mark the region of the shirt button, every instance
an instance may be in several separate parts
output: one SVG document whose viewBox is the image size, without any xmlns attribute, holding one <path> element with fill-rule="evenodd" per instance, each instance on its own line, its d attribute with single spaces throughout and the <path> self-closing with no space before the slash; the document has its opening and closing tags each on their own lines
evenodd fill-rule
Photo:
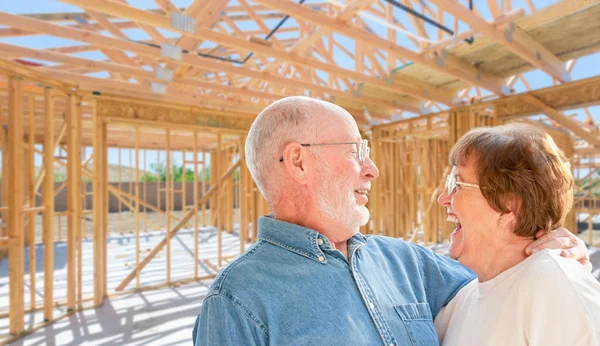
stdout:
<svg viewBox="0 0 600 346">
<path fill-rule="evenodd" d="M 318 238 L 318 245 L 321 246 L 322 246 L 324 242 L 323 241 L 321 238 Z"/>
<path fill-rule="evenodd" d="M 319 256 L 318 259 L 319 262 L 324 262 L 325 260 L 326 259 L 322 256 Z"/>
<path fill-rule="evenodd" d="M 369 308 L 370 306 L 371 310 L 374 310 L 375 307 L 373 303 L 371 302 L 369 302 Z"/>
</svg>

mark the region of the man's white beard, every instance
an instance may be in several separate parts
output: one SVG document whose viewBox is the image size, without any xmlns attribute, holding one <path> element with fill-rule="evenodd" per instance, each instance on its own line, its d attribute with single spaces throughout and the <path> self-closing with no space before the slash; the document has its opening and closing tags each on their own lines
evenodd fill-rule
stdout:
<svg viewBox="0 0 600 346">
<path fill-rule="evenodd" d="M 318 198 L 317 202 L 323 213 L 337 225 L 344 228 L 357 228 L 364 225 L 369 221 L 370 213 L 366 206 L 357 204 L 353 186 L 349 186 L 344 182 L 336 178 L 329 167 L 323 165 L 320 169 L 320 176 L 323 177 L 319 180 L 317 189 L 318 193 Z"/>
</svg>

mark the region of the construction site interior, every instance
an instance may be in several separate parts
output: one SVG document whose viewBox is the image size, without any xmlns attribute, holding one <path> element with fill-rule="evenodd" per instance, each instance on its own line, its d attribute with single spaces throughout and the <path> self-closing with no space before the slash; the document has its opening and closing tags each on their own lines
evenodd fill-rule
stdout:
<svg viewBox="0 0 600 346">
<path fill-rule="evenodd" d="M 600 279 L 600 53 L 600 1 L 596 0 L 177 0 L 25 0 L 0 3 L 0 343 L 73 345 L 77 344 L 160 345 L 190 344 L 191 331 L 204 294 L 218 271 L 256 240 L 257 217 L 270 213 L 245 164 L 244 145 L 251 122 L 266 105 L 285 96 L 302 95 L 330 101 L 350 111 L 371 146 L 371 157 L 381 172 L 369 195 L 370 221 L 360 232 L 402 238 L 443 252 L 454 227 L 436 201 L 450 170 L 448 152 L 457 139 L 474 127 L 526 122 L 547 130 L 570 160 L 576 183 L 574 205 L 564 226 L 589 244 L 594 275 Z"/>
</svg>

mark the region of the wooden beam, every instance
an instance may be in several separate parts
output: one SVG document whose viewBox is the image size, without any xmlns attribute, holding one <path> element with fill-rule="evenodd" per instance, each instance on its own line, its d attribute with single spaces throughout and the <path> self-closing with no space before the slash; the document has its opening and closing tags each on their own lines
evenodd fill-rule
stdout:
<svg viewBox="0 0 600 346">
<path fill-rule="evenodd" d="M 81 133 L 79 107 L 80 101 L 77 95 L 71 94 L 68 99 L 68 109 L 66 118 L 67 124 L 67 138 L 68 142 L 67 151 L 67 200 L 68 218 L 67 241 L 67 309 L 71 310 L 75 310 L 76 286 L 76 244 L 77 236 L 81 227 L 80 217 L 81 209 L 81 195 L 80 191 L 81 183 Z"/>
<path fill-rule="evenodd" d="M 103 234 L 105 213 L 104 215 L 105 193 L 102 192 L 104 172 L 106 170 L 103 153 L 105 144 L 103 135 L 104 125 L 97 115 L 96 102 L 93 103 L 92 119 L 94 126 L 93 140 L 94 162 L 93 197 L 92 207 L 93 205 L 94 251 L 94 304 L 98 306 L 102 304 L 104 297 L 104 285 L 105 275 L 103 261 L 105 260 L 103 248 L 106 243 Z"/>
<path fill-rule="evenodd" d="M 101 71 L 120 73 L 151 80 L 155 82 L 163 82 L 155 77 L 155 73 L 144 69 L 118 64 L 83 58 L 41 50 L 0 43 L 0 52 L 10 52 L 37 59 L 74 65 L 75 66 L 97 69 Z M 287 95 L 260 92 L 238 87 L 204 81 L 199 79 L 187 77 L 180 77 L 174 76 L 173 83 L 182 85 L 201 88 L 250 97 L 257 97 L 270 100 L 276 100 Z"/>
<path fill-rule="evenodd" d="M 172 4 L 170 0 L 154 0 L 155 3 L 162 9 L 165 14 L 168 14 L 172 12 L 179 13 L 180 13 L 179 9 L 175 6 Z"/>
<path fill-rule="evenodd" d="M 135 274 L 137 270 L 141 271 L 166 245 L 167 240 L 173 237 L 192 217 L 198 208 L 199 207 L 204 204 L 217 192 L 216 183 L 209 188 L 196 205 L 183 215 L 179 222 L 175 225 L 173 229 L 168 231 L 167 235 L 157 245 L 140 263 L 115 289 L 117 291 L 121 291 L 135 278 Z M 222 175 L 218 181 L 218 183 L 222 183 L 231 176 L 234 171 L 240 166 L 240 160 L 234 164 Z"/>
<path fill-rule="evenodd" d="M 198 188 L 198 132 L 194 130 L 193 149 L 193 162 L 192 160 L 194 176 L 193 183 L 193 194 L 194 206 L 198 204 L 198 197 L 199 193 Z M 198 278 L 199 245 L 199 228 L 198 211 L 195 207 L 194 218 L 194 278 Z M 203 189 L 201 193 L 204 193 Z M 185 156 L 184 159 L 185 162 Z"/>
<path fill-rule="evenodd" d="M 395 85 L 391 85 L 375 77 L 370 76 L 323 62 L 313 58 L 307 58 L 294 53 L 266 46 L 260 43 L 219 33 L 197 25 L 195 33 L 189 33 L 173 28 L 168 17 L 158 15 L 126 5 L 98 0 L 60 0 L 66 3 L 128 19 L 169 30 L 178 32 L 186 36 L 217 42 L 248 52 L 270 56 L 301 65 L 316 68 L 332 73 L 344 74 L 357 81 L 367 82 L 387 90 L 406 93 L 410 95 L 424 99 L 430 99 L 447 104 L 452 104 L 451 97 L 445 96 L 443 92 L 434 87 L 425 85 L 418 81 L 395 81 Z M 333 20 L 335 29 L 356 39 L 379 47 L 383 46 L 385 50 L 400 51 L 418 58 L 418 54 L 366 32 L 361 30 L 351 28 L 345 23 L 322 15 L 290 2 L 291 9 L 286 8 L 287 12 L 306 20 L 306 17 L 300 17 L 296 11 L 310 14 L 314 12 L 318 17 L 310 16 L 310 20 L 325 26 Z M 276 0 L 263 0 L 263 4 L 279 9 L 280 2 Z M 482 80 L 488 79 L 488 75 L 477 70 Z M 440 69 L 434 60 L 428 66 Z M 464 69 L 475 69 L 465 64 Z M 478 81 L 473 73 L 473 81 Z"/>
<path fill-rule="evenodd" d="M 165 95 L 155 94 L 148 92 L 139 92 L 139 85 L 131 83 L 74 74 L 73 73 L 45 70 L 44 72 L 50 76 L 61 79 L 76 82 L 80 88 L 92 91 L 98 91 L 143 98 L 153 100 L 163 100 L 171 102 L 176 101 L 186 104 L 207 107 L 215 107 L 228 110 L 237 110 L 254 111 L 254 114 L 258 114 L 264 107 L 259 104 L 254 105 L 250 103 L 234 105 L 229 101 L 220 97 L 203 97 L 179 92 L 178 95 Z"/>
<path fill-rule="evenodd" d="M 66 94 L 70 93 L 75 84 L 69 83 L 51 78 L 30 67 L 26 67 L 19 63 L 14 62 L 0 57 L 0 72 L 7 75 L 16 76 L 31 81 L 35 81 L 47 86 L 53 87 L 57 90 Z M 26 90 L 31 92 L 42 91 L 42 89 L 29 86 L 30 85 L 24 85 L 24 91 Z M 0 11 L 0 17 L 4 14 Z M 26 89 L 30 87 L 30 91 Z"/>
<path fill-rule="evenodd" d="M 23 131 L 23 105 L 22 80 L 16 77 L 9 77 L 9 108 L 8 131 L 8 151 L 4 153 L 9 155 L 9 176 L 3 178 L 4 182 L 10 181 L 8 188 L 8 235 L 10 243 L 8 262 L 9 266 L 9 333 L 17 337 L 24 329 L 24 233 L 23 204 L 24 200 L 23 161 L 24 154 Z"/>
<path fill-rule="evenodd" d="M 482 71 L 462 60 L 449 54 L 437 58 L 433 56 L 429 57 L 424 57 L 413 51 L 377 36 L 366 31 L 351 27 L 345 22 L 327 16 L 294 3 L 275 0 L 257 0 L 264 5 L 286 13 L 297 19 L 302 19 L 337 32 L 369 46 L 382 49 L 397 56 L 401 56 L 426 66 L 434 70 L 451 75 L 499 94 L 503 93 L 503 82 L 501 78 Z M 403 77 L 404 81 L 394 80 L 395 85 L 403 86 L 407 83 L 418 85 L 422 92 L 434 93 L 436 89 L 426 88 L 421 81 L 407 81 Z M 426 99 L 422 93 L 420 98 L 441 102 L 438 97 L 433 97 L 430 93 Z M 403 88 L 398 88 L 397 92 Z M 441 103 L 452 104 L 447 102 Z"/>
<path fill-rule="evenodd" d="M 139 155 L 140 145 L 140 130 L 138 126 L 135 129 L 135 196 L 136 200 L 135 207 L 135 241 L 136 243 L 135 248 L 136 268 L 139 263 L 140 247 L 140 202 L 140 186 L 139 182 L 140 178 L 140 159 Z M 140 289 L 140 273 L 138 270 L 136 273 L 136 288 Z M 170 4 L 169 0 L 164 0 L 167 2 Z M 147 191 L 143 192 L 146 196 Z"/>
<path fill-rule="evenodd" d="M 35 127 L 34 123 L 35 119 L 34 110 L 34 96 L 30 94 L 27 98 L 28 104 L 28 144 L 25 151 L 27 157 L 23 158 L 28 161 L 26 163 L 27 184 L 27 192 L 29 196 L 28 205 L 29 208 L 34 208 L 36 201 L 35 178 Z M 38 213 L 27 213 L 28 223 L 27 227 L 29 232 L 28 240 L 29 246 L 30 292 L 30 305 L 31 309 L 36 309 L 36 282 L 35 278 L 36 268 L 36 258 L 35 243 L 36 245 L 35 232 L 36 225 L 35 218 Z"/>
<path fill-rule="evenodd" d="M 118 39 L 95 33 L 66 27 L 0 12 L 0 24 L 30 30 L 46 34 L 50 33 L 55 36 L 87 43 L 94 46 L 119 49 L 133 52 L 137 54 L 157 59 L 166 60 L 162 57 L 160 48 Z M 183 54 L 182 62 L 200 69 L 230 73 L 259 80 L 264 80 L 277 85 L 283 85 L 295 88 L 299 87 L 319 93 L 327 94 L 331 97 L 353 100 L 375 105 L 387 104 L 391 101 L 375 97 L 369 97 L 335 89 L 316 85 L 298 80 L 294 80 L 262 71 L 257 71 L 242 67 L 209 60 L 193 54 Z M 37 71 L 28 70 L 16 63 L 10 62 L 10 71 L 17 67 L 31 74 Z M 37 81 L 43 78 L 39 76 L 31 77 Z M 44 81 L 47 85 L 54 85 L 47 81 Z M 450 94 L 444 97 L 450 98 Z"/>
<path fill-rule="evenodd" d="M 44 188 L 43 197 L 46 210 L 43 216 L 44 268 L 44 320 L 49 321 L 53 319 L 54 275 L 54 152 L 56 147 L 54 141 L 54 104 L 52 88 L 46 87 L 44 95 L 44 104 L 45 108 L 44 121 L 44 171 L 46 172 L 44 176 Z"/>
<path fill-rule="evenodd" d="M 498 29 L 475 14 L 467 8 L 456 2 L 449 0 L 433 0 L 434 3 L 454 16 L 472 27 L 495 42 L 501 45 L 528 62 L 558 80 L 565 82 L 566 80 L 563 66 L 561 60 L 549 50 L 533 39 L 523 30 L 513 23 L 506 26 L 504 32 Z"/>
<path fill-rule="evenodd" d="M 166 139 L 166 144 L 165 148 L 166 160 L 165 159 L 166 171 L 165 191 L 166 203 L 165 208 L 167 217 L 166 218 L 166 229 L 169 230 L 171 229 L 171 216 L 172 208 L 171 204 L 172 196 L 172 188 L 173 184 L 171 174 L 172 169 L 171 162 L 171 156 L 170 139 L 171 141 L 170 129 L 166 129 L 165 133 Z M 171 282 L 170 269 L 171 271 L 171 256 L 170 237 L 166 236 L 166 283 L 169 285 Z"/>
<path fill-rule="evenodd" d="M 572 132 L 579 137 L 595 147 L 600 149 L 600 137 L 596 136 L 596 135 L 585 130 L 577 121 L 570 118 L 558 111 L 549 106 L 539 99 L 531 94 L 525 94 L 523 97 L 530 103 L 534 105 L 539 108 L 541 112 L 542 112 L 552 119 L 559 123 L 559 124 Z"/>
</svg>

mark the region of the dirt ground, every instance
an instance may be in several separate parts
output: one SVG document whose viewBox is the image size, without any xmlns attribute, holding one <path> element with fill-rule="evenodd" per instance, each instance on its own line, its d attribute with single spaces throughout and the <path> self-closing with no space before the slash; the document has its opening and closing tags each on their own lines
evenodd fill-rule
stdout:
<svg viewBox="0 0 600 346">
<path fill-rule="evenodd" d="M 135 213 L 127 211 L 119 213 L 109 213 L 108 220 L 108 230 L 109 234 L 119 234 L 134 233 L 136 228 L 136 222 Z M 144 218 L 140 215 L 140 231 L 148 231 L 166 228 L 166 216 L 153 212 L 142 213 L 151 224 L 144 222 Z M 55 217 L 54 227 L 55 233 L 55 240 L 60 241 L 66 239 L 67 231 L 68 221 L 66 216 Z M 83 237 L 91 239 L 93 236 L 93 220 L 91 215 L 85 215 L 83 225 Z M 42 242 L 43 219 L 41 215 L 37 215 L 36 220 L 35 232 L 36 236 L 36 242 Z M 182 211 L 172 211 L 171 227 L 176 225 L 179 218 L 183 215 Z M 234 209 L 234 223 L 238 223 L 240 219 L 240 213 L 239 209 Z M 207 225 L 202 220 L 201 213 L 199 211 L 199 226 Z M 206 210 L 206 220 L 210 220 L 210 211 Z M 194 218 L 189 221 L 188 227 L 193 227 Z"/>
</svg>

